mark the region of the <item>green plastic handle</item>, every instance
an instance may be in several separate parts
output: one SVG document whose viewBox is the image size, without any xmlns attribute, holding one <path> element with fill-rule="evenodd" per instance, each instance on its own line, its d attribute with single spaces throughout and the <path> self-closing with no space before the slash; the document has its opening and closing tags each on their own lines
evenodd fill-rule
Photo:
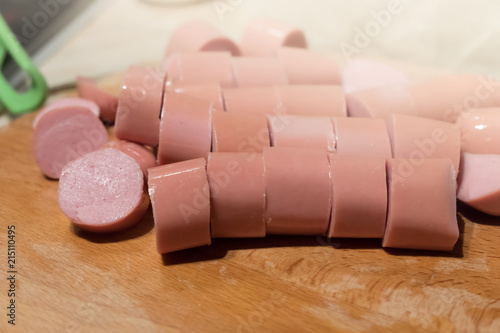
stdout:
<svg viewBox="0 0 500 333">
<path fill-rule="evenodd" d="M 0 66 L 5 59 L 7 52 L 16 61 L 19 67 L 29 74 L 31 81 L 31 87 L 26 91 L 21 93 L 15 90 L 0 71 L 0 102 L 11 112 L 15 114 L 19 114 L 33 110 L 42 105 L 47 96 L 48 88 L 45 80 L 12 32 L 0 14 Z"/>
</svg>

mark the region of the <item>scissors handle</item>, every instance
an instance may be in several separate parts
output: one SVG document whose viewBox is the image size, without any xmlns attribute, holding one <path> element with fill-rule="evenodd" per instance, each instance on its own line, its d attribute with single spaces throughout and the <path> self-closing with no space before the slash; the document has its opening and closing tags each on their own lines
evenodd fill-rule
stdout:
<svg viewBox="0 0 500 333">
<path fill-rule="evenodd" d="M 11 112 L 15 114 L 19 114 L 33 110 L 42 105 L 47 95 L 48 90 L 47 85 L 45 80 L 12 32 L 2 16 L 0 14 L 0 66 L 4 62 L 7 52 L 21 69 L 28 73 L 31 80 L 31 86 L 26 92 L 19 92 L 12 87 L 0 70 L 0 102 Z"/>
</svg>

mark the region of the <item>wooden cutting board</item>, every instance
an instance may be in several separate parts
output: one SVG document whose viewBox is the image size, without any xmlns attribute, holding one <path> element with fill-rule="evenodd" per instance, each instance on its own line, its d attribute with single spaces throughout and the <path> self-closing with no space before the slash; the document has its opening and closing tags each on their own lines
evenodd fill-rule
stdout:
<svg viewBox="0 0 500 333">
<path fill-rule="evenodd" d="M 451 253 L 382 249 L 380 240 L 327 239 L 320 237 L 268 237 L 264 239 L 215 239 L 213 245 L 162 256 L 156 253 L 154 225 L 151 212 L 136 226 L 125 232 L 112 235 L 95 235 L 76 230 L 59 209 L 57 201 L 57 181 L 46 180 L 37 168 L 32 151 L 32 123 L 34 113 L 20 118 L 5 128 L 0 128 L 0 203 L 1 303 L 2 312 L 0 332 L 309 332 L 346 332 L 459 331 L 500 332 L 500 218 L 489 217 L 459 204 L 460 241 Z M 8 290 L 7 253 L 8 228 L 15 225 L 15 277 L 16 327 L 7 323 Z M 122 75 L 109 77 L 103 85 L 111 91 L 118 92 Z M 72 95 L 74 91 L 63 92 Z"/>
</svg>

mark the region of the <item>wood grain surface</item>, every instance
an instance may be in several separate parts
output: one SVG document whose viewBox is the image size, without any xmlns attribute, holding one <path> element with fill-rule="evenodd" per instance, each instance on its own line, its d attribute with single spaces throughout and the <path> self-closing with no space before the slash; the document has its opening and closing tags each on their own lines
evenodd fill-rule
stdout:
<svg viewBox="0 0 500 333">
<path fill-rule="evenodd" d="M 1 306 L 2 310 L 0 332 L 407 332 L 500 332 L 500 218 L 489 217 L 459 204 L 460 240 L 451 253 L 381 249 L 381 240 L 328 239 L 320 237 L 268 237 L 264 239 L 215 239 L 212 245 L 162 256 L 156 253 L 154 226 L 151 212 L 136 226 L 126 232 L 110 235 L 95 235 L 75 229 L 59 209 L 57 201 L 57 182 L 46 179 L 37 168 L 32 151 L 32 122 L 34 113 L 22 117 L 0 131 L 0 182 Z M 8 289 L 7 244 L 7 228 L 14 224 L 16 233 L 16 326 L 7 324 Z M 116 75 L 102 85 L 115 92 L 119 89 L 121 75 Z"/>
</svg>

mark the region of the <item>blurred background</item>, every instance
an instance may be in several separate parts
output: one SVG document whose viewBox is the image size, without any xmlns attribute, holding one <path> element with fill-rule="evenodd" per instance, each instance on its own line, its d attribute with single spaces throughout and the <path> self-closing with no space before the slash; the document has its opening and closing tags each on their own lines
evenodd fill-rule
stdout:
<svg viewBox="0 0 500 333">
<path fill-rule="evenodd" d="M 311 1 L 301 0 L 109 0 L 0 0 L 0 12 L 13 28 L 33 57 L 52 88 L 72 84 L 78 74 L 99 78 L 113 72 L 122 71 L 132 64 L 156 63 L 161 60 L 170 36 L 176 27 L 185 20 L 197 18 L 208 21 L 237 42 L 241 39 L 244 27 L 254 18 L 263 17 L 281 20 L 304 30 L 311 49 L 341 55 L 348 49 L 351 56 L 412 63 L 433 67 L 441 67 L 451 71 L 491 74 L 500 78 L 500 58 L 497 53 L 500 48 L 500 0 L 463 1 L 459 0 L 315 0 Z M 363 40 L 362 33 L 369 37 Z"/>
</svg>

